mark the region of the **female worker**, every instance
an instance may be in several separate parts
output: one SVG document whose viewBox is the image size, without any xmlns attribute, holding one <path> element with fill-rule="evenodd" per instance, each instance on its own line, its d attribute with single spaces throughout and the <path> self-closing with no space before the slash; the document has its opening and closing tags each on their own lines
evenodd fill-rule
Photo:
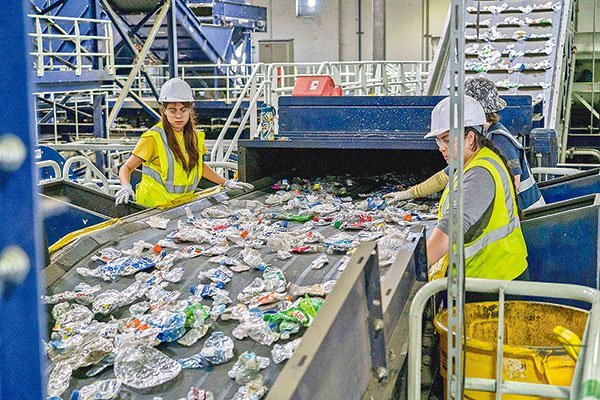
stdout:
<svg viewBox="0 0 600 400">
<path fill-rule="evenodd" d="M 142 135 L 128 160 L 122 166 L 119 171 L 119 177 L 122 187 L 116 194 L 115 204 L 128 203 L 130 197 L 135 201 L 149 207 L 165 205 L 192 195 L 202 177 L 231 189 L 254 189 L 251 184 L 223 178 L 201 160 L 206 150 L 204 143 L 204 133 L 196 131 L 193 93 L 190 86 L 180 78 L 173 78 L 162 86 L 159 97 L 161 118 L 160 122 Z M 142 164 L 142 178 L 134 193 L 130 181 L 131 173 Z"/>
<path fill-rule="evenodd" d="M 513 179 L 503 157 L 494 146 L 492 142 L 483 135 L 486 118 L 483 108 L 475 99 L 465 95 L 464 106 L 464 121 L 465 131 L 464 142 L 463 221 L 465 272 L 466 277 L 509 280 L 528 279 L 527 252 L 520 224 Z M 449 186 L 447 184 L 440 201 L 437 224 L 427 242 L 427 258 L 430 265 L 437 263 L 440 273 L 438 277 L 445 275 L 449 242 L 448 230 L 449 226 L 448 200 Z M 445 98 L 432 110 L 431 131 L 424 138 L 434 137 L 444 158 L 449 162 L 449 149 L 450 105 L 449 98 Z"/>
<path fill-rule="evenodd" d="M 470 79 L 465 82 L 465 94 L 472 97 L 480 103 L 486 114 L 486 120 L 489 126 L 485 134 L 486 138 L 490 139 L 494 145 L 507 160 L 507 165 L 514 178 L 518 196 L 518 205 L 521 210 L 537 207 L 545 204 L 544 200 L 527 161 L 524 149 L 520 142 L 500 123 L 498 112 L 506 107 L 506 102 L 499 97 L 497 89 L 494 83 L 488 79 L 480 77 Z M 385 195 L 389 205 L 400 201 L 424 197 L 440 191 L 445 187 L 448 181 L 448 170 L 442 170 L 427 180 L 406 190 Z"/>
</svg>

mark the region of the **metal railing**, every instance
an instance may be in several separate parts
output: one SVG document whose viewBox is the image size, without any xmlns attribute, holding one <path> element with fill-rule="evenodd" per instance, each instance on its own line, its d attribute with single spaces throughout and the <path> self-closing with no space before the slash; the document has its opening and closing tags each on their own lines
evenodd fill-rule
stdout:
<svg viewBox="0 0 600 400">
<path fill-rule="evenodd" d="M 356 62 L 290 63 L 256 64 L 251 74 L 245 80 L 245 85 L 239 92 L 236 102 L 216 141 L 211 153 L 211 161 L 227 161 L 233 150 L 237 145 L 237 141 L 246 128 L 246 124 L 250 123 L 250 139 L 257 138 L 258 114 L 258 103 L 262 102 L 272 105 L 277 110 L 279 96 L 291 94 L 297 77 L 311 75 L 331 75 L 342 90 L 345 95 L 419 95 L 423 94 L 429 66 L 429 62 L 387 62 Z M 242 117 L 234 136 L 227 149 L 223 148 L 224 138 L 244 101 L 248 101 L 247 110 Z M 275 135 L 278 130 L 277 117 L 275 115 Z"/>
<path fill-rule="evenodd" d="M 190 83 L 197 101 L 222 101 L 231 104 L 238 100 L 255 69 L 260 65 L 265 66 L 256 77 L 260 81 L 267 80 L 271 81 L 270 90 L 273 97 L 292 94 L 295 81 L 298 76 L 322 74 L 331 75 L 346 95 L 422 95 L 431 63 L 427 61 L 368 61 L 362 62 L 283 63 L 263 64 L 225 64 L 219 65 L 193 64 L 178 64 L 178 76 Z M 137 74 L 132 89 L 139 97 L 148 99 L 153 97 L 152 91 L 143 75 L 144 71 L 149 74 L 154 85 L 158 88 L 169 79 L 169 65 L 149 65 Z M 118 72 L 117 79 L 127 78 L 126 72 L 133 68 L 129 65 L 116 65 Z M 117 83 L 106 87 L 115 96 L 121 90 Z"/>
<path fill-rule="evenodd" d="M 46 71 L 74 71 L 76 75 L 80 75 L 85 70 L 92 70 L 95 64 L 110 74 L 114 74 L 114 45 L 112 23 L 106 20 L 83 18 L 77 18 L 32 14 L 28 16 L 34 20 L 34 32 L 29 34 L 34 40 L 36 50 L 31 53 L 35 58 L 35 68 L 39 77 L 44 76 Z"/>
<path fill-rule="evenodd" d="M 496 379 L 464 377 L 464 389 L 497 393 L 496 398 L 502 398 L 502 394 L 534 395 L 551 398 L 586 398 L 582 390 L 600 380 L 600 311 L 600 291 L 592 288 L 576 285 L 518 281 L 506 281 L 466 278 L 465 289 L 470 292 L 499 293 L 498 339 L 496 360 L 502 365 L 503 350 L 504 308 L 505 295 L 530 296 L 533 292 L 537 296 L 581 301 L 592 304 L 582 342 L 581 348 L 570 387 L 503 380 L 502 368 L 497 369 Z M 411 305 L 409 318 L 408 369 L 408 399 L 416 400 L 421 398 L 421 374 L 422 316 L 426 305 L 434 295 L 447 289 L 447 279 L 437 279 L 427 284 L 417 292 Z"/>
<path fill-rule="evenodd" d="M 62 140 L 62 133 L 68 134 L 77 141 L 83 134 L 82 129 L 87 126 L 89 132 L 94 123 L 100 123 L 94 120 L 93 110 L 94 108 L 94 97 L 99 96 L 106 96 L 106 92 L 100 89 L 93 89 L 89 90 L 80 90 L 64 92 L 34 93 L 34 104 L 38 134 L 38 142 L 40 140 L 43 127 L 49 127 L 46 132 L 51 130 L 53 137 L 53 143 L 58 145 Z M 108 104 L 103 104 L 104 115 L 108 114 Z M 49 142 L 46 136 L 46 142 Z"/>
<path fill-rule="evenodd" d="M 223 101 L 228 104 L 235 102 L 238 98 L 241 91 L 256 65 L 257 64 L 222 64 L 218 65 L 206 64 L 178 64 L 177 72 L 179 77 L 189 83 L 197 101 Z M 160 88 L 169 78 L 169 66 L 161 64 L 149 64 L 136 74 L 131 90 L 142 99 L 155 99 L 152 91 L 143 73 L 148 73 L 155 88 Z M 132 67 L 131 65 L 116 65 L 117 79 L 123 80 L 127 78 Z M 113 97 L 117 97 L 122 88 L 115 83 L 104 87 Z"/>
</svg>

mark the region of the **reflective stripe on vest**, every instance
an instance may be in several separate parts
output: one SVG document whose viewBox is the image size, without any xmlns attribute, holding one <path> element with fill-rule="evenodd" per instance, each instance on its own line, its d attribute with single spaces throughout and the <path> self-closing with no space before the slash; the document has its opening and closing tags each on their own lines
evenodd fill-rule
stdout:
<svg viewBox="0 0 600 400">
<path fill-rule="evenodd" d="M 166 134 L 162 128 L 155 126 L 151 130 L 160 134 L 167 159 L 167 179 L 164 183 L 162 177 L 159 172 L 144 164 L 142 166 L 142 174 L 146 175 L 165 187 L 168 193 L 175 194 L 181 194 L 194 191 L 198 185 L 199 181 L 198 173 L 196 174 L 193 183 L 187 186 L 174 185 L 174 173 L 175 169 L 174 162 L 174 156 L 168 145 Z M 162 165 L 161 168 L 165 168 Z"/>
<path fill-rule="evenodd" d="M 534 177 L 533 179 L 533 175 L 530 175 L 529 177 L 524 180 L 520 182 L 519 191 L 519 193 L 527 190 L 533 186 L 536 183 Z"/>
<path fill-rule="evenodd" d="M 505 172 L 499 164 L 494 160 L 484 156 L 481 160 L 485 160 L 491 164 L 498 172 L 501 177 L 505 198 L 505 202 L 510 218 L 508 224 L 489 232 L 486 234 L 481 236 L 473 242 L 465 246 L 464 251 L 464 256 L 467 259 L 473 256 L 479 251 L 489 244 L 507 237 L 512 231 L 518 227 L 520 223 L 518 219 L 514 208 L 510 190 L 510 186 L 511 184 Z"/>
<path fill-rule="evenodd" d="M 151 178 L 166 188 L 167 192 L 174 194 L 181 194 L 195 190 L 198 184 L 198 176 L 196 175 L 193 183 L 188 186 L 184 186 L 169 184 L 164 183 L 160 174 L 156 171 L 146 165 L 142 165 L 142 174 L 144 174 Z"/>
<path fill-rule="evenodd" d="M 523 178 L 520 183 L 517 192 L 519 204 L 522 209 L 527 209 L 545 204 L 541 192 L 538 187 L 528 162 L 525 158 L 524 149 L 521 143 L 512 135 L 508 132 L 504 126 L 499 123 L 497 123 L 491 126 L 496 128 L 490 131 L 489 132 L 492 139 L 494 135 L 499 135 L 509 139 L 514 146 L 519 150 L 519 162 L 521 167 L 522 173 L 521 177 Z"/>
</svg>

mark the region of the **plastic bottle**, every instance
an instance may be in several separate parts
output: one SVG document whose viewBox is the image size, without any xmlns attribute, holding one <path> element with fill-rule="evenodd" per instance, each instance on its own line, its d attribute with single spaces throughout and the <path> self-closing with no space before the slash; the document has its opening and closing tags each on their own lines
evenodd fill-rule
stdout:
<svg viewBox="0 0 600 400">
<path fill-rule="evenodd" d="M 240 355 L 238 359 L 232 368 L 228 373 L 228 377 L 235 379 L 236 383 L 240 385 L 244 384 L 248 382 L 257 376 L 259 372 L 259 363 L 255 353 L 246 351 Z"/>
<path fill-rule="evenodd" d="M 150 346 L 138 345 L 133 342 L 128 342 L 123 344 L 115 360 L 114 373 L 117 379 L 121 380 L 124 385 L 139 389 L 145 389 L 157 386 L 174 378 L 181 372 L 181 365 L 158 350 Z"/>
<path fill-rule="evenodd" d="M 228 362 L 233 356 L 233 351 L 234 345 L 232 339 L 220 331 L 217 331 L 212 333 L 210 337 L 206 341 L 202 350 L 201 353 L 211 364 L 222 364 Z"/>
<path fill-rule="evenodd" d="M 85 386 L 78 390 L 74 390 L 71 396 L 71 400 L 107 400 L 115 398 L 121 387 L 121 381 L 117 379 L 110 379 L 106 380 L 101 380 Z"/>
</svg>

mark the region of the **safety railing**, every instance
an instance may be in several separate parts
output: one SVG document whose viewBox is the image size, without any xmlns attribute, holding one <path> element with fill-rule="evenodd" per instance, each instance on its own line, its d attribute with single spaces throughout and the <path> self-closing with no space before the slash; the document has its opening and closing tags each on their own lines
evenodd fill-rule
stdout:
<svg viewBox="0 0 600 400">
<path fill-rule="evenodd" d="M 206 64 L 178 64 L 178 76 L 189 83 L 197 101 L 223 101 L 229 105 L 236 101 L 256 65 L 257 64 L 222 64 L 218 65 Z M 143 71 L 138 72 L 134 80 L 131 91 L 144 100 L 154 98 L 153 92 L 144 74 L 148 74 L 155 88 L 160 88 L 170 77 L 168 65 L 147 64 Z M 116 65 L 117 79 L 125 80 L 129 75 L 132 65 Z M 115 98 L 122 88 L 114 83 L 105 87 Z"/>
<path fill-rule="evenodd" d="M 80 163 L 85 167 L 85 171 L 83 177 L 77 179 L 77 182 L 83 185 L 103 192 L 107 194 L 111 194 L 111 182 L 104 175 L 90 160 L 90 159 L 84 156 L 75 156 L 66 160 L 63 166 L 62 177 L 69 177 L 69 172 L 74 163 Z M 103 187 L 98 186 L 99 182 Z"/>
<path fill-rule="evenodd" d="M 258 100 L 262 97 L 263 101 L 269 101 L 268 93 L 271 82 L 265 79 L 265 71 L 269 71 L 266 65 L 258 63 L 255 67 L 241 91 L 239 96 L 217 139 L 211 151 L 210 161 L 215 162 L 227 162 L 234 146 L 237 146 L 237 141 L 245 128 L 245 125 L 252 116 L 251 123 L 254 127 L 257 122 L 257 106 Z M 227 150 L 224 153 L 224 140 L 225 136 L 228 131 L 235 116 L 240 109 L 247 95 L 251 99 L 247 110 L 245 113 Z M 256 132 L 251 132 L 252 137 Z M 258 84 L 258 90 L 256 89 Z M 255 128 L 250 130 L 256 130 Z"/>
<path fill-rule="evenodd" d="M 96 115 L 104 115 L 108 114 L 108 105 L 95 105 L 94 101 L 94 97 L 99 96 L 106 96 L 106 92 L 98 89 L 92 89 L 90 90 L 80 90 L 65 92 L 34 93 L 34 104 L 38 134 L 38 142 L 52 142 L 55 144 L 61 143 L 63 135 L 67 135 L 71 138 L 77 140 L 85 136 L 90 137 L 93 130 L 94 123 L 100 123 L 95 120 L 93 112 L 94 107 L 102 107 L 104 112 Z"/>
<path fill-rule="evenodd" d="M 48 71 L 72 71 L 79 76 L 84 70 L 103 69 L 110 74 L 114 74 L 114 45 L 112 23 L 106 20 L 83 18 L 76 18 L 46 15 L 37 15 L 33 14 L 28 16 L 34 20 L 34 32 L 29 34 L 34 40 L 35 50 L 31 53 L 35 58 L 35 68 L 39 77 L 43 76 Z"/>
<path fill-rule="evenodd" d="M 570 387 L 542 384 L 519 382 L 504 380 L 501 367 L 497 369 L 496 379 L 488 379 L 464 377 L 464 389 L 488 392 L 496 392 L 496 398 L 502 398 L 503 394 L 537 395 L 541 397 L 566 399 L 571 398 L 587 398 L 585 391 L 595 387 L 600 379 L 600 311 L 600 291 L 587 287 L 575 285 L 518 281 L 505 281 L 467 278 L 465 284 L 466 292 L 499 293 L 498 337 L 496 358 L 498 366 L 502 366 L 503 349 L 504 315 L 505 295 L 531 296 L 534 292 L 536 296 L 580 301 L 592 304 L 582 342 L 581 348 Z M 434 295 L 447 289 L 447 279 L 439 279 L 428 283 L 417 292 L 411 305 L 409 318 L 408 369 L 408 399 L 416 400 L 421 398 L 421 372 L 422 316 L 426 305 Z"/>
<path fill-rule="evenodd" d="M 43 182 L 48 182 L 52 181 L 61 180 L 62 178 L 62 171 L 60 166 L 59 163 L 53 160 L 43 160 L 35 163 L 37 169 L 39 170 L 45 168 L 52 168 L 53 172 L 53 176 L 48 179 L 44 180 Z"/>
<path fill-rule="evenodd" d="M 258 75 L 259 80 L 271 80 L 270 91 L 272 97 L 291 94 L 297 76 L 324 74 L 332 75 L 337 84 L 341 86 L 345 95 L 422 95 L 429 70 L 430 61 L 376 61 L 363 62 L 282 63 L 265 64 L 265 70 Z M 196 99 L 200 101 L 223 101 L 230 104 L 238 100 L 252 73 L 259 64 L 226 64 L 218 65 L 192 64 L 179 64 L 178 69 L 178 76 L 190 83 Z M 169 65 L 146 65 L 144 72 L 140 71 L 135 79 L 132 90 L 141 98 L 150 98 L 154 95 L 143 74 L 148 74 L 156 88 L 160 88 L 169 78 Z M 127 78 L 131 65 L 117 65 L 118 78 Z M 121 88 L 116 83 L 109 87 L 115 96 Z"/>
</svg>

